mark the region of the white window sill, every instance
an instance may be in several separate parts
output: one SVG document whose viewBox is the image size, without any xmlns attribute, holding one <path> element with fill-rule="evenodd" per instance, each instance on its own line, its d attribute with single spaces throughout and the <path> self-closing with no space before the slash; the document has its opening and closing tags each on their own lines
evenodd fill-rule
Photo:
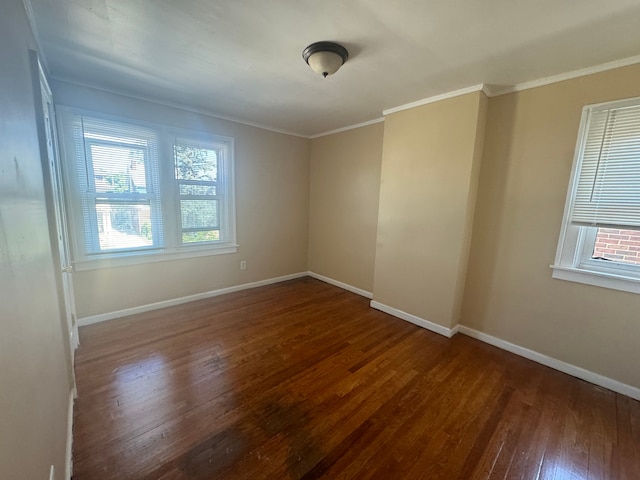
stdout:
<svg viewBox="0 0 640 480">
<path fill-rule="evenodd" d="M 551 265 L 553 271 L 552 278 L 591 285 L 633 293 L 640 293 L 640 279 L 622 275 L 573 267 L 569 267 L 557 265 Z"/>
<path fill-rule="evenodd" d="M 237 252 L 238 245 L 234 244 L 226 244 L 222 245 L 210 245 L 194 247 L 185 247 L 171 251 L 165 250 L 160 250 L 131 252 L 116 254 L 110 254 L 107 256 L 88 259 L 74 262 L 74 269 L 77 271 L 85 271 L 98 269 L 150 263 L 184 259 L 207 256 L 235 253 Z"/>
</svg>

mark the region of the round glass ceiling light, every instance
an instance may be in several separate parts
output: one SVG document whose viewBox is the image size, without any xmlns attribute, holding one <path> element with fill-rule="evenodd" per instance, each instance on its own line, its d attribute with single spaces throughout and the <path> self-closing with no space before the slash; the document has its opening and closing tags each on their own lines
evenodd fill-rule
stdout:
<svg viewBox="0 0 640 480">
<path fill-rule="evenodd" d="M 325 41 L 321 41 L 312 44 L 305 48 L 302 55 L 306 63 L 310 66 L 313 71 L 326 77 L 333 74 L 347 61 L 349 54 L 345 47 L 337 43 Z"/>
</svg>

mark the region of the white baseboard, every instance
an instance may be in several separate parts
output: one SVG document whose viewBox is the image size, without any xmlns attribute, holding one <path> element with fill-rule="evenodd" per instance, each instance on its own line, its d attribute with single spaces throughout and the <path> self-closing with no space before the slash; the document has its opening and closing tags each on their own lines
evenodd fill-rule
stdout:
<svg viewBox="0 0 640 480">
<path fill-rule="evenodd" d="M 371 307 L 449 338 L 457 333 L 461 333 L 546 366 L 640 401 L 640 389 L 567 363 L 462 325 L 457 325 L 451 329 L 373 300 L 369 303 Z M 117 311 L 82 318 L 78 320 L 78 325 L 83 326 L 176 305 L 207 298 L 309 276 L 370 299 L 372 293 L 330 278 L 308 271 L 244 284 L 188 296 L 168 300 Z M 69 478 L 72 471 L 72 456 L 73 390 L 69 400 L 69 419 L 67 441 L 67 464 L 66 468 L 69 473 L 65 478 Z"/>
<path fill-rule="evenodd" d="M 367 291 L 350 285 L 333 279 L 310 271 L 306 274 L 311 277 L 332 285 L 336 286 L 343 289 L 362 296 L 369 299 L 373 298 L 372 292 Z"/>
<path fill-rule="evenodd" d="M 609 378 L 531 350 L 462 325 L 459 325 L 459 332 L 466 335 L 515 354 L 549 367 L 567 374 L 632 398 L 640 401 L 640 389 Z"/>
<path fill-rule="evenodd" d="M 451 329 L 445 327 L 422 318 L 372 300 L 370 304 L 371 307 L 424 328 L 449 338 L 456 334 L 458 331 L 458 326 Z"/>
<path fill-rule="evenodd" d="M 105 321 L 145 312 L 177 305 L 230 293 L 277 283 L 307 276 L 308 272 L 297 273 L 263 280 L 234 286 L 187 296 L 120 310 L 81 318 L 77 322 L 78 326 L 84 326 Z"/>
<path fill-rule="evenodd" d="M 75 389 L 72 389 L 69 394 L 68 405 L 68 423 L 67 427 L 66 450 L 66 457 L 65 474 L 64 479 L 67 480 L 71 479 L 73 472 L 72 443 L 73 445 L 73 409 L 75 394 Z"/>
</svg>

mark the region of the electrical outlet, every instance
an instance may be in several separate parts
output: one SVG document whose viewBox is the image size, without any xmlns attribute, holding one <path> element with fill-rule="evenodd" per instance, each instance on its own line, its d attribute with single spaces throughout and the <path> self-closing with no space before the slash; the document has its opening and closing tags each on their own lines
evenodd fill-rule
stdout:
<svg viewBox="0 0 640 480">
<path fill-rule="evenodd" d="M 54 465 L 51 465 L 50 467 L 50 471 L 49 480 L 55 480 L 55 472 Z"/>
<path fill-rule="evenodd" d="M 240 262 L 240 269 L 242 270 L 246 270 L 246 260 L 245 262 L 244 260 Z"/>
</svg>

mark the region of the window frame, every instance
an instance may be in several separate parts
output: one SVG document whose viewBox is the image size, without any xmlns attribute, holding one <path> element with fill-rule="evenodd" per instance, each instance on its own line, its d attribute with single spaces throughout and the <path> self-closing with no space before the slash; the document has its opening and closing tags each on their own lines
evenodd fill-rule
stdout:
<svg viewBox="0 0 640 480">
<path fill-rule="evenodd" d="M 215 245 L 225 242 L 225 238 L 230 230 L 230 213 L 227 208 L 228 185 L 226 180 L 229 175 L 227 158 L 230 154 L 232 147 L 228 137 L 210 136 L 205 139 L 201 136 L 197 138 L 184 136 L 174 131 L 172 146 L 174 165 L 174 177 L 176 192 L 175 197 L 176 201 L 177 215 L 176 225 L 180 225 L 180 243 L 182 247 L 208 244 Z M 182 213 L 181 204 L 182 200 L 214 200 L 218 201 L 216 209 L 218 225 L 207 229 L 193 228 L 187 230 L 196 231 L 208 231 L 217 229 L 220 233 L 220 240 L 193 242 L 185 242 L 183 236 L 185 229 L 182 223 Z M 204 148 L 216 151 L 216 181 L 211 181 L 178 179 L 175 173 L 177 169 L 175 151 L 176 145 L 183 145 L 195 148 Z M 215 187 L 216 193 L 212 195 L 181 194 L 180 185 L 195 185 Z M 222 210 L 220 204 L 224 205 Z"/>
<path fill-rule="evenodd" d="M 640 265 L 633 265 L 615 261 L 594 259 L 590 257 L 593 252 L 598 227 L 576 225 L 571 223 L 570 218 L 577 187 L 588 131 L 589 116 L 592 111 L 629 105 L 640 105 L 640 97 L 589 105 L 583 107 L 566 200 L 554 265 L 549 266 L 553 269 L 552 278 L 591 285 L 633 293 L 640 293 Z M 630 229 L 629 225 L 612 226 L 612 228 Z"/>
<path fill-rule="evenodd" d="M 57 105 L 57 123 L 60 134 L 60 143 L 65 203 L 70 214 L 68 221 L 71 233 L 70 240 L 74 268 L 79 271 L 224 254 L 236 253 L 238 246 L 236 238 L 235 181 L 235 140 L 230 137 L 155 123 L 62 105 Z M 81 182 L 77 177 L 75 142 L 71 123 L 75 115 L 136 126 L 153 131 L 157 138 L 157 163 L 151 165 L 157 169 L 160 225 L 159 243 L 154 239 L 154 245 L 91 253 L 86 250 L 85 219 L 83 212 L 84 197 L 81 191 Z M 185 138 L 204 144 L 224 145 L 225 151 L 222 161 L 224 176 L 221 180 L 225 187 L 225 200 L 223 204 L 225 223 L 220 222 L 221 233 L 225 229 L 224 237 L 220 241 L 181 243 L 181 220 L 179 206 L 179 190 L 175 175 L 174 141 Z M 96 223 L 89 220 L 93 228 L 97 228 Z M 148 170 L 147 179 L 153 174 Z M 152 225 L 155 233 L 156 226 Z"/>
</svg>

